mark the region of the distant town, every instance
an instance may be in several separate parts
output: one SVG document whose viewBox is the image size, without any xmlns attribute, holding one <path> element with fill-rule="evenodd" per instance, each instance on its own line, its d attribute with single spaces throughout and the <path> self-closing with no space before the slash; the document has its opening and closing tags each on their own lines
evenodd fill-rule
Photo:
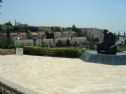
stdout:
<svg viewBox="0 0 126 94">
<path fill-rule="evenodd" d="M 8 22 L 0 25 L 0 47 L 3 48 L 7 46 L 9 43 L 9 46 L 36 46 L 53 47 L 67 47 L 71 46 L 76 47 L 86 47 L 90 48 L 95 46 L 95 44 L 102 41 L 104 36 L 103 32 L 104 30 L 105 29 L 91 28 L 79 28 L 74 25 L 70 26 L 72 27 L 63 28 L 65 27 L 55 26 L 50 27 L 42 26 L 30 26 L 26 24 L 22 24 L 18 22 L 15 21 L 15 22 L 14 26 L 10 21 Z M 125 38 L 125 34 L 124 32 L 124 36 Z M 7 41 L 8 40 L 10 41 Z"/>
</svg>

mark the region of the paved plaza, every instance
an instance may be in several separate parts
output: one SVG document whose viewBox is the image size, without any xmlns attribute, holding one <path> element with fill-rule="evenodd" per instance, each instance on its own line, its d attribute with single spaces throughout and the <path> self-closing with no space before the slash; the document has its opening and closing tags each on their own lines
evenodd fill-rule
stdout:
<svg viewBox="0 0 126 94">
<path fill-rule="evenodd" d="M 24 93 L 31 94 L 31 92 L 34 94 L 126 94 L 126 65 L 118 66 L 106 65 L 102 64 L 90 63 L 85 62 L 79 59 L 65 58 L 48 57 L 38 56 L 32 56 L 22 55 L 24 56 L 16 55 L 9 55 L 7 56 L 0 56 L 0 81 L 4 80 L 6 84 L 12 85 L 10 84 L 11 82 L 13 87 L 23 91 Z"/>
</svg>

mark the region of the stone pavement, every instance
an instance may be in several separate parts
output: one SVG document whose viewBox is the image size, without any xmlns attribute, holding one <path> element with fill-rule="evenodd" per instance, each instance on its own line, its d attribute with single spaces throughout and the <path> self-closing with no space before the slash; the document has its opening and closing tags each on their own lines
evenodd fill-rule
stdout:
<svg viewBox="0 0 126 94">
<path fill-rule="evenodd" d="M 23 90 L 24 93 L 29 94 L 56 94 L 126 94 L 126 67 L 125 65 L 121 66 L 116 66 L 100 64 L 92 63 L 88 63 L 83 61 L 79 59 L 63 58 L 50 57 L 36 56 L 29 56 L 25 55 L 21 56 L 12 55 L 8 56 L 0 56 L 0 82 L 3 78 L 6 81 L 13 83 L 12 87 L 16 88 L 16 86 L 19 90 Z M 32 93 L 30 93 L 30 89 Z M 23 89 L 20 88 L 23 87 Z"/>
</svg>

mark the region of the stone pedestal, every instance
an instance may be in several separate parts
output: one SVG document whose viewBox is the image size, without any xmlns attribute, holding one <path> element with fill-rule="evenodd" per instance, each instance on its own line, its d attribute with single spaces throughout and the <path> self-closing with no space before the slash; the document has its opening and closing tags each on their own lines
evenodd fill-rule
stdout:
<svg viewBox="0 0 126 94">
<path fill-rule="evenodd" d="M 23 55 L 23 48 L 16 48 L 16 55 Z"/>
<path fill-rule="evenodd" d="M 95 51 L 87 51 L 85 52 L 81 55 L 81 59 L 87 62 L 99 63 L 104 64 L 118 65 L 125 65 L 126 63 L 126 53 L 122 52 L 123 53 L 118 53 L 115 55 L 109 55 L 103 54 L 99 54 Z"/>
</svg>

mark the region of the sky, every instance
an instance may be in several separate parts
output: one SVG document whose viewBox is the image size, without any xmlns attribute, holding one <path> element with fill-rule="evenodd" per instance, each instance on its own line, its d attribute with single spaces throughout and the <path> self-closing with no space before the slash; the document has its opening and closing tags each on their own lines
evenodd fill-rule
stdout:
<svg viewBox="0 0 126 94">
<path fill-rule="evenodd" d="M 112 32 L 122 32 L 126 31 L 126 0 L 3 0 L 2 7 L 1 6 L 0 11 L 2 13 L 0 16 L 0 23 L 4 23 L 10 20 L 10 21 L 14 23 L 15 20 L 22 23 L 30 25 L 39 26 L 54 26 L 69 27 L 73 25 L 74 23 L 77 27 L 90 28 L 94 28 L 107 29 Z"/>
</svg>

